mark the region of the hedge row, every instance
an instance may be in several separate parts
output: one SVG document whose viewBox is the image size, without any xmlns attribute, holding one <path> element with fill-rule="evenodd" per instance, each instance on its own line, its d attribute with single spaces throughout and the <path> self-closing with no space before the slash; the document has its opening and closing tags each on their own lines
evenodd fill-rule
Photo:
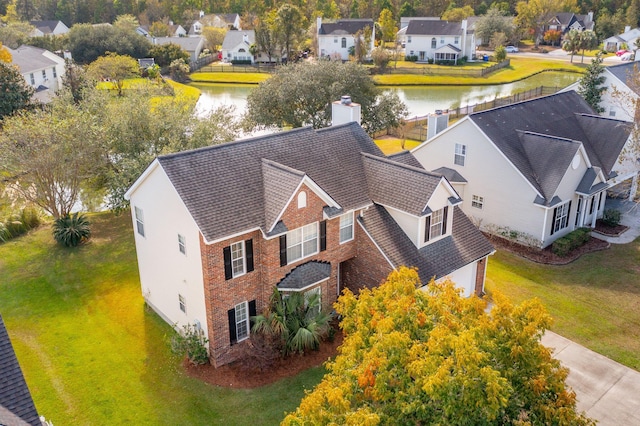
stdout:
<svg viewBox="0 0 640 426">
<path fill-rule="evenodd" d="M 563 257 L 569 254 L 573 250 L 581 246 L 590 240 L 591 228 L 580 228 L 560 238 L 553 242 L 552 247 L 552 252 L 557 255 Z"/>
</svg>

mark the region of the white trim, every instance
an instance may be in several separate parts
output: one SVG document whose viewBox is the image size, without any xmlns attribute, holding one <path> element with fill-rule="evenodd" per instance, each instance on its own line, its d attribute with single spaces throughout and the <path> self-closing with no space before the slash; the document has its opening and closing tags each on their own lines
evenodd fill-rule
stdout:
<svg viewBox="0 0 640 426">
<path fill-rule="evenodd" d="M 434 136 L 430 139 L 423 141 L 421 144 L 414 148 L 409 151 L 412 154 L 420 149 L 427 144 L 433 141 L 438 137 L 439 137 L 462 123 L 468 120 L 469 120 L 469 114 L 462 119 L 443 130 Z"/>
<path fill-rule="evenodd" d="M 250 325 L 250 321 L 249 308 L 248 301 L 244 301 L 234 305 L 234 312 L 235 330 L 236 344 L 249 338 L 251 334 Z M 243 338 L 239 338 L 238 333 L 238 325 L 239 323 L 237 313 L 237 307 L 240 305 L 244 305 L 245 309 L 246 317 L 245 321 L 247 329 L 247 334 Z"/>
<path fill-rule="evenodd" d="M 125 193 L 124 196 L 125 200 L 129 201 L 132 195 L 149 175 L 159 166 L 159 162 L 157 158 L 152 161 L 152 162 L 138 178 L 130 187 Z M 171 182 L 170 178 L 169 180 L 170 184 Z"/>
<path fill-rule="evenodd" d="M 440 185 L 444 185 L 446 190 L 450 193 L 451 196 L 455 196 L 457 199 L 461 199 L 460 195 L 457 192 L 446 178 L 442 175 L 438 184 L 427 201 L 425 205 L 422 210 L 423 212 L 428 206 L 429 202 L 438 189 Z M 454 206 L 460 203 L 455 204 L 448 201 L 447 200 L 447 204 L 453 206 Z M 426 214 L 418 217 L 425 217 L 429 215 Z"/>
<path fill-rule="evenodd" d="M 291 288 L 278 288 L 279 292 L 283 291 L 296 292 L 302 292 L 310 288 L 318 285 L 326 281 L 328 281 L 330 277 L 328 277 L 318 281 L 301 288 L 297 289 Z"/>
<path fill-rule="evenodd" d="M 339 226 L 339 244 L 344 244 L 353 240 L 354 240 L 355 236 L 355 225 L 354 227 L 355 222 L 354 211 L 352 210 L 339 216 L 340 221 Z M 343 241 L 342 238 L 342 234 L 341 232 L 343 228 L 342 225 L 342 218 L 350 214 L 351 218 L 351 225 L 350 223 L 351 231 L 351 236 L 350 238 Z M 345 230 L 348 227 L 344 226 Z"/>
<path fill-rule="evenodd" d="M 231 261 L 230 265 L 232 278 L 237 278 L 242 276 L 247 273 L 246 260 L 246 251 L 245 240 L 240 240 L 229 244 L 230 259 Z M 234 259 L 233 254 L 233 250 L 232 246 L 236 245 L 240 244 L 242 248 L 242 257 L 241 255 L 242 263 L 242 271 L 236 274 L 234 271 L 234 265 L 233 263 Z"/>
<path fill-rule="evenodd" d="M 392 268 L 392 269 L 396 270 L 396 268 L 389 258 L 387 257 L 380 247 L 373 238 L 367 231 L 362 224 L 358 222 L 364 232 L 368 237 L 370 240 L 389 264 Z"/>
<path fill-rule="evenodd" d="M 224 241 L 236 238 L 243 235 L 259 230 L 263 230 L 259 227 L 253 227 L 255 228 L 250 228 L 246 230 L 243 230 L 233 234 L 226 236 L 220 238 L 212 241 L 207 241 L 203 234 L 203 240 L 205 244 L 210 245 L 218 243 Z M 267 239 L 265 234 L 263 231 L 263 237 L 264 235 L 266 240 Z"/>
</svg>

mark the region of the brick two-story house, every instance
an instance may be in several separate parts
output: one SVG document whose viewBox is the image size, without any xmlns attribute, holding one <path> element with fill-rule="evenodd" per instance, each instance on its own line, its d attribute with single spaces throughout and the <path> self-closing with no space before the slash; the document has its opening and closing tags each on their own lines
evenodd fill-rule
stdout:
<svg viewBox="0 0 640 426">
<path fill-rule="evenodd" d="M 131 207 L 142 290 L 146 302 L 169 323 L 179 325 L 195 322 L 208 336 L 211 362 L 218 367 L 241 357 L 244 342 L 250 336 L 250 317 L 266 308 L 274 287 L 283 292 L 319 292 L 323 307 L 328 310 L 344 288 L 357 289 L 379 285 L 391 270 L 402 265 L 416 266 L 424 284 L 433 278 L 451 277 L 466 295 L 483 292 L 486 259 L 494 249 L 459 209 L 460 198 L 444 176 L 424 170 L 409 152 L 386 158 L 361 127 L 348 119 L 333 121 L 345 123 L 318 130 L 304 128 L 158 157 L 127 192 Z M 333 105 L 347 117 L 358 117 L 353 112 L 359 105 L 346 102 Z"/>
</svg>

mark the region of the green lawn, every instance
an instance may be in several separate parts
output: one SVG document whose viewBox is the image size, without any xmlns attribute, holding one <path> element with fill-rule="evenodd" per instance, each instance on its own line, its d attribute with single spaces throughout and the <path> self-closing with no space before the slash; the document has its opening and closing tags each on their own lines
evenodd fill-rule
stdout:
<svg viewBox="0 0 640 426">
<path fill-rule="evenodd" d="M 259 73 L 223 72 L 195 72 L 190 75 L 191 80 L 195 82 L 227 83 L 240 84 L 258 84 L 270 77 L 270 73 Z"/>
<path fill-rule="evenodd" d="M 297 376 L 257 390 L 235 390 L 215 387 L 183 375 L 179 357 L 172 356 L 165 339 L 172 329 L 154 313 L 145 309 L 140 292 L 130 216 L 126 213 L 118 217 L 106 213 L 91 216 L 93 237 L 90 243 L 73 251 L 56 246 L 47 225 L 25 236 L 0 245 L 0 303 L 1 311 L 39 412 L 56 425 L 114 424 L 157 425 L 164 424 L 223 425 L 278 424 L 284 412 L 295 409 L 304 393 L 318 383 L 325 370 L 316 368 Z"/>
<path fill-rule="evenodd" d="M 515 302 L 537 296 L 555 319 L 552 330 L 597 352 L 640 371 L 640 238 L 632 243 L 624 245 L 614 245 L 608 250 L 589 254 L 568 265 L 562 266 L 541 265 L 504 252 L 497 252 L 489 261 L 486 286 L 489 292 L 499 290 Z"/>
<path fill-rule="evenodd" d="M 386 136 L 375 140 L 376 145 L 380 148 L 385 155 L 389 155 L 406 150 L 410 150 L 420 145 L 421 141 L 418 141 L 409 139 L 405 140 L 404 147 L 403 149 L 402 145 L 402 139 L 397 138 L 388 136 Z"/>
</svg>

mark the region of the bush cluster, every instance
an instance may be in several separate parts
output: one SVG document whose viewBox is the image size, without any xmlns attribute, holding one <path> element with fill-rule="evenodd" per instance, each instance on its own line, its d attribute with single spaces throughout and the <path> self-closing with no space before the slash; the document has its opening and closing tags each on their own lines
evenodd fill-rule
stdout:
<svg viewBox="0 0 640 426">
<path fill-rule="evenodd" d="M 209 359 L 207 349 L 208 340 L 204 335 L 202 329 L 191 324 L 186 324 L 182 329 L 172 336 L 171 341 L 171 348 L 174 353 L 180 355 L 186 355 L 191 363 L 195 365 L 200 365 L 208 363 Z"/>
<path fill-rule="evenodd" d="M 251 65 L 252 63 L 253 62 L 249 59 L 242 59 L 244 60 L 237 59 L 233 59 L 232 61 L 231 59 L 231 64 L 236 65 Z"/>
<path fill-rule="evenodd" d="M 591 228 L 580 228 L 560 238 L 552 243 L 552 252 L 561 257 L 567 256 L 570 252 L 588 242 L 590 238 Z"/>
<path fill-rule="evenodd" d="M 0 243 L 17 237 L 25 233 L 31 229 L 38 227 L 41 223 L 41 220 L 36 210 L 32 208 L 23 208 L 19 214 L 10 216 L 10 217 L 0 223 Z"/>
<path fill-rule="evenodd" d="M 418 56 L 416 55 L 409 55 L 405 56 L 405 61 L 410 62 L 416 62 L 418 60 Z"/>
<path fill-rule="evenodd" d="M 619 225 L 620 224 L 621 216 L 621 212 L 617 210 L 613 209 L 605 209 L 602 220 L 607 226 L 614 227 Z"/>
</svg>

